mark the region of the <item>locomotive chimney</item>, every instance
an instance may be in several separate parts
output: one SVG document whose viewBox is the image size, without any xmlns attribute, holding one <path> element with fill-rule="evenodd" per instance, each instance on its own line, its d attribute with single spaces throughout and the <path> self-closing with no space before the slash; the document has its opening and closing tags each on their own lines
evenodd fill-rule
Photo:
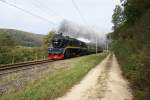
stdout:
<svg viewBox="0 0 150 100">
<path fill-rule="evenodd" d="M 61 31 L 60 35 L 62 36 L 63 34 Z"/>
</svg>

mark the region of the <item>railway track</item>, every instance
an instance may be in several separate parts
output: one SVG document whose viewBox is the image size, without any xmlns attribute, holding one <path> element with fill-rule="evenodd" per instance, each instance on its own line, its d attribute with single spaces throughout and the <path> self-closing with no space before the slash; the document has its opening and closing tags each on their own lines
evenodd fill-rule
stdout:
<svg viewBox="0 0 150 100">
<path fill-rule="evenodd" d="M 24 70 L 31 69 L 35 68 L 36 67 L 32 65 L 36 65 L 43 64 L 45 63 L 52 62 L 55 60 L 51 60 L 45 59 L 47 60 L 42 60 L 32 61 L 20 63 L 12 64 L 0 65 L 0 76 L 6 75 L 12 73 Z M 73 58 L 68 58 L 71 59 Z"/>
<path fill-rule="evenodd" d="M 33 65 L 37 65 L 50 62 L 53 62 L 53 60 L 47 60 L 49 59 L 45 60 L 42 60 L 34 61 L 19 63 L 14 64 L 0 65 L 0 76 L 5 75 L 7 74 L 16 72 L 20 71 L 34 68 Z"/>
</svg>

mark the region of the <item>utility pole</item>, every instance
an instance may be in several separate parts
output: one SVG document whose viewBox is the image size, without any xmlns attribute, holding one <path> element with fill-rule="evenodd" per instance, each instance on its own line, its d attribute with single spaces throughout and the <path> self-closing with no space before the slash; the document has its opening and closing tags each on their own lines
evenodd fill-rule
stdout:
<svg viewBox="0 0 150 100">
<path fill-rule="evenodd" d="M 97 37 L 96 38 L 96 55 L 97 53 L 98 46 Z"/>
<path fill-rule="evenodd" d="M 12 64 L 14 64 L 14 56 L 13 54 L 12 60 Z"/>
<path fill-rule="evenodd" d="M 108 45 L 109 47 L 109 42 L 110 41 L 106 40 L 106 50 L 108 53 L 108 47 L 109 49 Z"/>
</svg>

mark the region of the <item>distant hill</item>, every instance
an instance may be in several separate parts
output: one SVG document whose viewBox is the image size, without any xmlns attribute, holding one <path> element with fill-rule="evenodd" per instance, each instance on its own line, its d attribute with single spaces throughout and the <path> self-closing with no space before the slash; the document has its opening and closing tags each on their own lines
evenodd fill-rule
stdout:
<svg viewBox="0 0 150 100">
<path fill-rule="evenodd" d="M 18 45 L 30 47 L 34 47 L 41 46 L 43 42 L 43 38 L 44 40 L 45 35 L 36 34 L 22 31 L 13 29 L 0 29 L 0 35 L 0 36 L 4 36 L 2 35 L 1 34 L 7 34 L 11 36 L 16 42 Z"/>
</svg>

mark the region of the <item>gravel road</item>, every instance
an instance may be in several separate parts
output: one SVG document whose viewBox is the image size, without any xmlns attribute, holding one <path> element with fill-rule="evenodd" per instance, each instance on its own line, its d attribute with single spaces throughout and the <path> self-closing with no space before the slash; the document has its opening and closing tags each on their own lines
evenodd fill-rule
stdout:
<svg viewBox="0 0 150 100">
<path fill-rule="evenodd" d="M 129 84 L 127 80 L 123 78 L 122 73 L 119 66 L 116 58 L 115 55 L 108 55 L 103 61 L 89 72 L 83 79 L 80 83 L 76 85 L 69 91 L 63 96 L 59 98 L 56 99 L 59 100 L 132 100 L 133 97 L 131 91 L 129 87 Z"/>
</svg>

